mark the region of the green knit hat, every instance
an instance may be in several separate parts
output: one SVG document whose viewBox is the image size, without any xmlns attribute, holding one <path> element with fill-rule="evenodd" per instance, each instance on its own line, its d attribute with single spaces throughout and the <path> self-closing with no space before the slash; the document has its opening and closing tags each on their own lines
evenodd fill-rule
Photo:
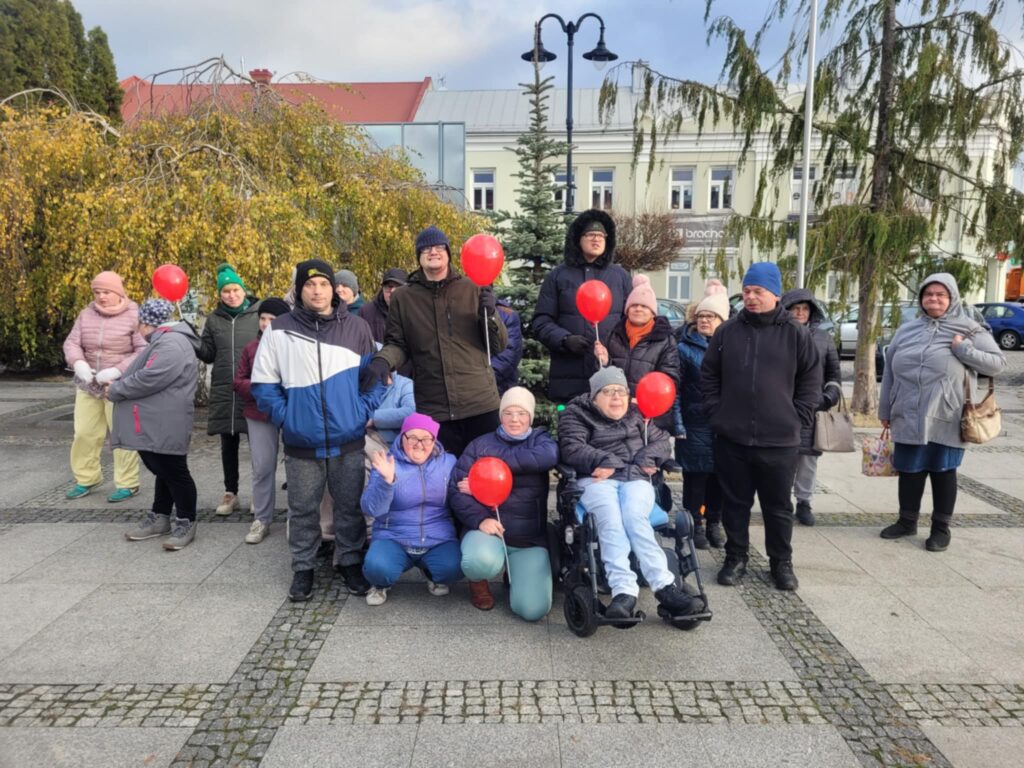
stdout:
<svg viewBox="0 0 1024 768">
<path fill-rule="evenodd" d="M 217 289 L 219 293 L 226 286 L 232 284 L 236 284 L 242 287 L 243 291 L 247 291 L 246 287 L 242 279 L 231 265 L 227 263 L 221 263 L 217 269 Z"/>
</svg>

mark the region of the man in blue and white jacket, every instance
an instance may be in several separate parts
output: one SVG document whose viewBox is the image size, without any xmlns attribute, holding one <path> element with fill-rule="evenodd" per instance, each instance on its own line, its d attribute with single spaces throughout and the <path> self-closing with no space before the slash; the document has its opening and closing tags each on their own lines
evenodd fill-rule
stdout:
<svg viewBox="0 0 1024 768">
<path fill-rule="evenodd" d="M 319 509 L 325 486 L 329 488 L 334 501 L 335 550 L 334 563 L 352 594 L 364 595 L 370 588 L 362 574 L 362 552 L 367 531 L 358 505 L 364 482 L 363 455 L 366 423 L 385 394 L 381 384 L 360 394 L 359 377 L 375 348 L 370 329 L 365 320 L 349 313 L 337 296 L 333 270 L 324 261 L 313 259 L 297 264 L 295 282 L 296 307 L 291 313 L 277 317 L 262 337 L 253 366 L 251 391 L 259 410 L 270 415 L 271 421 L 282 429 L 288 487 L 289 524 L 288 538 L 292 556 L 293 581 L 288 596 L 293 601 L 307 601 L 312 593 L 315 558 L 320 541 Z"/>
</svg>

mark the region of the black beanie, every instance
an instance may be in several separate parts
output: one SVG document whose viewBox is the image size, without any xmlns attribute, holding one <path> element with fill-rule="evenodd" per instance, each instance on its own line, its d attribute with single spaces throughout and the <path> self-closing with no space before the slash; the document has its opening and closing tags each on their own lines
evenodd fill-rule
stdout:
<svg viewBox="0 0 1024 768">
<path fill-rule="evenodd" d="M 296 267 L 295 284 L 296 302 L 297 306 L 301 304 L 301 293 L 305 282 L 312 277 L 323 277 L 329 280 L 333 291 L 336 296 L 336 283 L 334 275 L 334 270 L 324 261 L 317 259 L 310 259 L 299 263 Z"/>
<path fill-rule="evenodd" d="M 275 297 L 268 297 L 261 302 L 259 306 L 259 314 L 270 314 L 276 317 L 289 313 L 290 309 L 288 305 L 283 299 Z"/>
</svg>

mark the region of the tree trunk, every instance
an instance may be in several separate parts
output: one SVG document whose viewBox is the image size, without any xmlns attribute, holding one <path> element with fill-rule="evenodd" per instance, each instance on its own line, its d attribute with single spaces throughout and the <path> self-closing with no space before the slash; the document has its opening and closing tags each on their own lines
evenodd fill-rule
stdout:
<svg viewBox="0 0 1024 768">
<path fill-rule="evenodd" d="M 870 207 L 873 214 L 884 214 L 890 209 L 889 188 L 891 153 L 891 112 L 894 99 L 894 86 L 896 7 L 897 0 L 882 0 L 883 6 L 882 32 L 879 68 L 877 124 Z M 858 296 L 859 303 L 858 338 L 855 359 L 855 381 L 851 407 L 854 412 L 873 415 L 877 410 L 877 391 L 875 379 L 875 350 L 878 325 L 878 262 L 882 256 L 874 242 L 868 242 L 871 252 L 865 253 L 859 277 Z"/>
</svg>

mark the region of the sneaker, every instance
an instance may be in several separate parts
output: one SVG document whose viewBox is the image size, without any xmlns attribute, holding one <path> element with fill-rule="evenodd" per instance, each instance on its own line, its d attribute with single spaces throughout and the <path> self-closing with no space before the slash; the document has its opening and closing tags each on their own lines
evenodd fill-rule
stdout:
<svg viewBox="0 0 1024 768">
<path fill-rule="evenodd" d="M 725 543 L 725 535 L 724 530 L 720 522 L 714 522 L 708 521 L 706 524 L 706 536 L 709 543 L 712 548 L 719 549 L 723 547 Z"/>
<path fill-rule="evenodd" d="M 365 598 L 367 605 L 372 606 L 378 606 L 384 604 L 387 599 L 388 588 L 371 587 Z"/>
<path fill-rule="evenodd" d="M 83 497 L 89 493 L 94 486 L 87 486 L 79 484 L 75 484 L 66 494 L 66 499 L 75 499 Z"/>
<path fill-rule="evenodd" d="M 254 520 L 249 531 L 245 537 L 245 542 L 249 544 L 259 544 L 269 533 L 269 526 L 265 525 L 260 520 Z"/>
<path fill-rule="evenodd" d="M 240 504 L 236 494 L 229 492 L 225 492 L 222 501 L 216 508 L 215 513 L 220 516 L 226 516 L 240 509 Z"/>
<path fill-rule="evenodd" d="M 335 570 L 341 574 L 345 586 L 351 595 L 362 596 L 367 594 L 372 587 L 363 574 L 361 564 L 353 564 L 345 566 L 335 566 Z"/>
<path fill-rule="evenodd" d="M 170 536 L 163 544 L 164 549 L 171 551 L 181 550 L 188 545 L 194 540 L 197 524 L 196 520 L 191 520 L 175 517 L 173 521 L 172 531 Z"/>
<path fill-rule="evenodd" d="M 472 606 L 480 610 L 490 610 L 494 607 L 495 603 L 493 596 L 490 590 L 489 583 L 485 580 L 479 581 L 470 581 L 469 583 Z"/>
<path fill-rule="evenodd" d="M 884 528 L 880 533 L 880 537 L 884 539 L 895 539 L 908 536 L 913 536 L 917 534 L 917 521 L 901 516 L 895 523 Z"/>
<path fill-rule="evenodd" d="M 775 584 L 776 589 L 783 591 L 794 591 L 798 588 L 799 584 L 790 561 L 771 562 L 770 567 L 771 575 Z"/>
<path fill-rule="evenodd" d="M 428 592 L 433 596 L 445 596 L 449 594 L 450 590 L 448 585 L 436 583 L 429 579 L 426 582 Z"/>
<path fill-rule="evenodd" d="M 815 523 L 815 518 L 809 502 L 803 501 L 798 501 L 796 505 L 796 517 L 799 523 L 805 526 L 813 526 Z"/>
<path fill-rule="evenodd" d="M 125 532 L 126 539 L 130 541 L 140 541 L 168 534 L 171 530 L 170 519 L 169 515 L 159 515 L 152 511 L 148 511 L 143 519 L 137 527 Z"/>
<path fill-rule="evenodd" d="M 727 586 L 735 586 L 740 580 L 746 572 L 747 561 L 747 557 L 736 555 L 727 555 L 723 565 L 717 576 L 717 580 L 720 585 Z"/>
<path fill-rule="evenodd" d="M 605 614 L 606 618 L 615 619 L 627 619 L 633 617 L 637 601 L 636 597 L 623 593 L 614 596 L 605 610 Z"/>
<path fill-rule="evenodd" d="M 689 595 L 674 584 L 670 584 L 655 592 L 655 598 L 673 617 L 684 616 L 699 613 L 704 610 L 704 601 L 700 598 Z"/>
<path fill-rule="evenodd" d="M 310 569 L 308 570 L 296 571 L 293 575 L 293 580 L 289 590 L 288 597 L 291 602 L 303 602 L 309 600 L 313 592 L 314 571 Z"/>
<path fill-rule="evenodd" d="M 109 503 L 117 503 L 128 499 L 136 495 L 139 491 L 138 487 L 132 488 L 117 488 L 107 499 Z"/>
</svg>

